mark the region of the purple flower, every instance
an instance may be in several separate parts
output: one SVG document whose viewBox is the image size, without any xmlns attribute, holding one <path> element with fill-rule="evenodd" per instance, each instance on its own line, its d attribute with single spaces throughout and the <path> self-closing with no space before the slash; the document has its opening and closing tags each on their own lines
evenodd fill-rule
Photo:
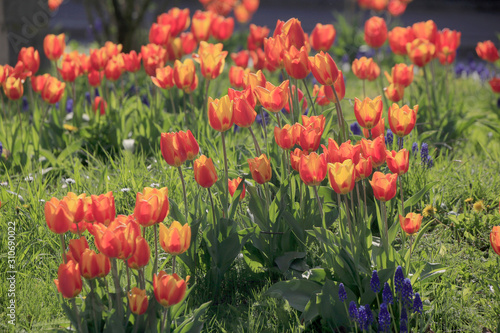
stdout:
<svg viewBox="0 0 500 333">
<path fill-rule="evenodd" d="M 379 317 L 378 316 L 379 330 L 382 332 L 388 332 L 390 328 L 391 322 L 391 318 L 386 304 L 383 302 L 380 306 Z"/>
<path fill-rule="evenodd" d="M 89 104 L 91 104 L 91 97 L 89 92 L 85 92 L 85 101 Z"/>
<path fill-rule="evenodd" d="M 392 291 L 388 283 L 387 282 L 384 284 L 384 288 L 382 294 L 382 298 L 384 303 L 391 304 L 393 303 L 393 296 Z"/>
<path fill-rule="evenodd" d="M 349 307 L 349 315 L 352 320 L 358 320 L 358 316 L 359 316 L 358 310 L 355 302 L 353 301 L 351 301 Z"/>
<path fill-rule="evenodd" d="M 72 113 L 73 111 L 73 99 L 69 98 L 68 98 L 66 102 L 66 112 L 68 113 Z"/>
<path fill-rule="evenodd" d="M 358 123 L 356 122 L 355 122 L 350 125 L 351 132 L 354 134 L 352 135 L 362 135 L 362 131 Z"/>
<path fill-rule="evenodd" d="M 413 291 L 410 279 L 406 278 L 403 282 L 402 293 L 402 300 L 405 306 L 409 309 L 411 309 L 413 304 Z"/>
<path fill-rule="evenodd" d="M 418 143 L 416 142 L 415 141 L 412 145 L 412 153 L 415 157 L 416 156 L 419 150 Z"/>
<path fill-rule="evenodd" d="M 22 101 L 22 109 L 24 112 L 28 111 L 29 107 L 29 103 L 27 98 L 25 97 L 27 96 L 23 96 Z"/>
<path fill-rule="evenodd" d="M 407 313 L 405 308 L 403 307 L 401 314 L 400 321 L 400 333 L 407 333 L 408 331 L 407 324 L 408 318 Z"/>
<path fill-rule="evenodd" d="M 423 309 L 423 305 L 419 294 L 418 291 L 416 294 L 415 292 L 415 297 L 413 303 L 413 309 L 414 313 L 419 312 L 417 313 L 422 314 Z"/>
<path fill-rule="evenodd" d="M 394 140 L 394 136 L 392 131 L 390 130 L 392 129 L 388 129 L 386 134 L 385 139 L 386 145 L 391 146 L 392 146 Z"/>
<path fill-rule="evenodd" d="M 376 270 L 374 270 L 370 281 L 370 286 L 372 291 L 376 294 L 380 291 L 380 282 L 378 274 Z"/>
<path fill-rule="evenodd" d="M 339 293 L 338 291 L 339 300 L 344 303 L 347 298 L 347 294 L 343 283 L 340 283 L 339 286 Z"/>
<path fill-rule="evenodd" d="M 402 293 L 401 292 L 403 287 L 404 275 L 403 270 L 401 266 L 398 266 L 396 270 L 394 279 L 395 289 L 396 294 Z"/>
</svg>

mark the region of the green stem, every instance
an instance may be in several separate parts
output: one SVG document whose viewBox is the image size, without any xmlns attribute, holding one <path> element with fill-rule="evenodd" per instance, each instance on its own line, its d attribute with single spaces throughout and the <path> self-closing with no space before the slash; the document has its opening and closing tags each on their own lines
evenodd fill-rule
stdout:
<svg viewBox="0 0 500 333">
<path fill-rule="evenodd" d="M 94 322 L 94 329 L 95 333 L 99 333 L 98 332 L 100 328 L 99 326 L 100 322 L 97 321 L 97 318 L 95 310 L 94 304 L 97 304 L 95 291 L 94 288 L 94 284 L 95 280 L 91 280 L 89 281 L 91 292 L 91 296 L 93 301 L 92 308 L 92 314 Z"/>
<path fill-rule="evenodd" d="M 386 248 L 387 258 L 389 258 L 389 243 L 388 228 L 387 217 L 386 206 L 386 202 L 380 200 L 382 218 L 384 225 L 384 243 Z"/>
<path fill-rule="evenodd" d="M 348 222 L 349 234 L 350 239 L 350 243 L 351 251 L 353 258 L 355 257 L 354 242 L 354 233 L 351 221 L 349 208 L 347 196 L 345 194 L 344 196 L 344 202 L 346 214 Z"/>
<path fill-rule="evenodd" d="M 428 115 L 430 119 L 432 128 L 435 128 L 434 121 L 434 116 L 432 115 L 433 111 L 431 108 L 431 96 L 429 88 L 429 81 L 426 68 L 424 65 L 423 70 L 424 74 L 424 78 L 426 82 L 426 90 L 428 105 L 429 113 Z"/>
<path fill-rule="evenodd" d="M 184 202 L 185 208 L 185 214 L 186 222 L 188 222 L 188 210 L 187 199 L 187 195 L 185 181 L 183 175 L 181 166 L 179 166 L 178 169 L 181 180 L 183 191 Z"/>
<path fill-rule="evenodd" d="M 341 132 L 341 137 L 344 143 L 346 141 L 347 136 L 345 130 L 344 124 L 344 120 L 339 98 L 334 86 L 332 86 L 332 89 L 334 93 L 336 100 L 335 106 L 336 106 L 337 115 L 339 123 L 339 129 Z"/>
<path fill-rule="evenodd" d="M 221 132 L 222 137 L 222 141 L 224 158 L 224 168 L 225 166 L 224 182 L 223 187 L 224 185 L 225 197 L 224 206 L 223 217 L 225 217 L 228 212 L 228 202 L 229 198 L 228 189 L 228 170 L 227 155 L 225 139 L 225 132 Z"/>
<path fill-rule="evenodd" d="M 310 103 L 312 110 L 312 115 L 316 115 L 317 114 L 315 109 L 314 102 L 312 99 L 308 86 L 305 79 L 302 80 L 302 81 L 305 87 L 306 92 L 310 101 Z"/>
<path fill-rule="evenodd" d="M 327 229 L 326 224 L 325 216 L 323 210 L 323 209 L 320 198 L 318 193 L 317 186 L 312 186 L 314 191 L 315 195 L 317 201 L 320 214 L 321 215 L 323 228 L 326 230 Z"/>
<path fill-rule="evenodd" d="M 209 88 L 210 82 L 210 80 L 206 79 L 205 82 L 204 100 L 203 109 L 203 119 L 208 119 L 207 111 L 208 95 Z"/>
<path fill-rule="evenodd" d="M 78 332 L 85 332 L 88 330 L 83 331 L 82 327 L 81 320 L 78 309 L 76 305 L 76 303 L 75 298 L 72 298 L 71 301 L 72 306 L 74 310 L 77 324 Z"/>
<path fill-rule="evenodd" d="M 172 89 L 170 90 L 169 91 L 169 97 L 171 104 L 172 109 L 174 114 L 178 113 L 176 111 L 173 95 Z"/>
<path fill-rule="evenodd" d="M 152 274 L 152 280 L 157 272 L 158 260 L 158 234 L 157 227 L 158 229 L 158 224 L 154 224 L 154 233 L 155 251 L 155 256 L 153 269 Z"/>
<path fill-rule="evenodd" d="M 261 154 L 261 150 L 257 140 L 253 131 L 251 127 L 248 127 L 249 130 L 252 136 L 254 143 L 255 148 L 258 156 L 262 155 Z"/>
<path fill-rule="evenodd" d="M 118 271 L 117 262 L 116 258 L 112 258 L 111 261 L 112 270 L 112 274 L 114 282 L 115 287 L 116 299 L 115 310 L 116 308 L 118 318 L 120 323 L 123 319 L 123 309 L 121 291 L 121 287 L 120 285 Z"/>
<path fill-rule="evenodd" d="M 176 262 L 176 255 L 174 255 L 172 259 L 172 275 L 175 274 Z"/>
<path fill-rule="evenodd" d="M 64 234 L 60 234 L 61 247 L 62 253 L 63 263 L 67 263 L 68 260 L 67 259 L 65 249 L 66 248 L 65 243 Z"/>
</svg>

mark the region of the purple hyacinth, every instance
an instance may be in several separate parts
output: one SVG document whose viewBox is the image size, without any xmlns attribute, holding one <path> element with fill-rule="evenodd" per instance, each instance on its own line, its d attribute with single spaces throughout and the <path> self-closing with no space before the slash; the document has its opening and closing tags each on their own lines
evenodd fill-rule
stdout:
<svg viewBox="0 0 500 333">
<path fill-rule="evenodd" d="M 419 294 L 418 291 L 416 294 L 415 292 L 415 297 L 413 303 L 413 309 L 414 313 L 417 313 L 422 314 L 423 309 L 423 305 Z"/>
<path fill-rule="evenodd" d="M 394 136 L 392 131 L 390 130 L 392 129 L 388 129 L 386 133 L 385 140 L 387 146 L 392 146 L 394 140 Z"/>
<path fill-rule="evenodd" d="M 497 103 L 497 107 L 500 108 L 500 98 L 498 98 Z"/>
<path fill-rule="evenodd" d="M 100 89 L 96 88 L 95 87 L 94 92 L 95 97 L 101 96 L 100 95 L 99 90 Z"/>
<path fill-rule="evenodd" d="M 401 293 L 403 285 L 404 277 L 404 275 L 403 270 L 401 266 L 398 266 L 396 270 L 394 279 L 395 289 L 396 294 L 397 294 Z"/>
<path fill-rule="evenodd" d="M 360 306 L 358 312 L 358 324 L 359 324 L 361 329 L 363 330 L 367 330 L 369 326 L 367 313 L 366 310 L 365 306 Z"/>
<path fill-rule="evenodd" d="M 384 302 L 380 305 L 379 318 L 378 316 L 379 330 L 381 332 L 388 332 L 390 328 L 391 322 L 391 317 L 388 310 L 387 306 Z"/>
<path fill-rule="evenodd" d="M 344 303 L 347 298 L 347 294 L 343 283 L 340 283 L 339 286 L 339 293 L 338 291 L 339 300 Z"/>
<path fill-rule="evenodd" d="M 380 282 L 378 274 L 376 270 L 374 270 L 370 281 L 370 286 L 372 291 L 377 294 L 380 290 Z"/>
<path fill-rule="evenodd" d="M 85 92 L 85 101 L 89 104 L 91 104 L 91 99 L 90 92 Z"/>
<path fill-rule="evenodd" d="M 23 96 L 22 101 L 22 109 L 24 112 L 28 111 L 29 107 L 29 103 L 27 97 L 25 96 Z"/>
<path fill-rule="evenodd" d="M 400 322 L 400 333 L 407 333 L 408 331 L 407 325 L 408 319 L 407 313 L 405 308 L 403 308 L 401 313 Z"/>
<path fill-rule="evenodd" d="M 2 156 L 3 148 L 3 146 L 1 142 L 0 143 L 0 158 Z"/>
<path fill-rule="evenodd" d="M 427 159 L 429 155 L 428 143 L 423 143 L 421 147 L 421 154 L 420 152 L 421 159 L 423 163 L 426 163 Z"/>
<path fill-rule="evenodd" d="M 352 135 L 362 135 L 362 131 L 358 123 L 356 122 L 355 122 L 350 125 L 351 132 L 354 134 Z"/>
<path fill-rule="evenodd" d="M 393 296 L 392 291 L 388 283 L 387 282 L 384 284 L 384 288 L 382 294 L 382 298 L 384 303 L 388 304 L 392 304 L 393 302 Z"/>
<path fill-rule="evenodd" d="M 413 290 L 412 288 L 411 281 L 409 278 L 405 278 L 403 282 L 402 295 L 403 304 L 410 309 L 412 308 L 413 302 Z"/>
<path fill-rule="evenodd" d="M 349 305 L 349 315 L 352 320 L 356 320 L 357 321 L 359 316 L 358 309 L 355 302 L 353 301 L 351 301 Z"/>
<path fill-rule="evenodd" d="M 73 111 L 73 99 L 69 98 L 68 100 L 67 98 L 66 105 L 66 112 L 68 113 L 72 113 Z"/>
<path fill-rule="evenodd" d="M 365 309 L 367 320 L 367 324 L 370 325 L 371 325 L 374 320 L 372 311 L 371 310 L 369 305 L 367 304 L 365 305 Z"/>
<path fill-rule="evenodd" d="M 416 142 L 415 141 L 412 145 L 412 155 L 415 156 L 416 156 L 419 150 L 418 143 Z"/>
<path fill-rule="evenodd" d="M 264 117 L 262 119 L 262 115 L 261 114 L 257 114 L 255 121 L 261 125 L 262 126 L 264 126 L 265 123 L 266 127 L 269 123 L 269 113 L 267 112 L 263 112 Z"/>
<path fill-rule="evenodd" d="M 432 157 L 430 156 L 428 156 L 427 162 L 427 166 L 428 168 L 432 168 L 434 166 L 434 162 Z"/>
<path fill-rule="evenodd" d="M 145 106 L 150 107 L 150 103 L 147 95 L 143 95 L 142 94 L 141 99 L 142 104 L 147 105 Z"/>
</svg>

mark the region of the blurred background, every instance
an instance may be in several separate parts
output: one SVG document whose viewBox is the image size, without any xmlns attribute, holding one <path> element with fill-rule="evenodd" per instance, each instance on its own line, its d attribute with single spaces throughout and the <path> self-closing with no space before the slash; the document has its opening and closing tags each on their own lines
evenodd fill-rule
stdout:
<svg viewBox="0 0 500 333">
<path fill-rule="evenodd" d="M 68 39 L 84 44 L 96 41 L 101 44 L 106 40 L 123 43 L 125 50 L 140 48 L 141 44 L 147 43 L 147 30 L 158 15 L 174 6 L 191 8 L 191 14 L 197 9 L 204 9 L 197 0 L 178 1 L 172 0 L 65 0 L 57 10 L 52 12 L 48 9 L 47 0 L 0 0 L 0 63 L 15 65 L 18 52 L 22 47 L 33 46 L 39 50 L 43 50 L 43 38 L 48 33 L 65 33 Z M 449 0 L 414 0 L 408 6 L 405 12 L 391 23 L 404 26 L 431 19 L 436 22 L 438 29 L 448 28 L 460 31 L 462 35 L 462 44 L 458 51 L 458 59 L 464 59 L 474 56 L 474 49 L 478 41 L 488 40 L 497 41 L 500 30 L 500 0 L 477 0 L 473 1 Z M 301 21 L 305 32 L 310 33 L 317 22 L 322 23 L 335 23 L 334 12 L 340 13 L 348 18 L 352 11 L 360 11 L 353 1 L 347 0 L 261 0 L 260 7 L 249 23 L 268 26 L 272 32 L 277 19 L 286 20 L 294 16 Z M 131 10 L 116 10 L 129 7 Z M 365 11 L 366 19 L 370 13 Z M 238 27 L 244 30 L 246 25 Z M 364 19 L 357 23 L 364 24 Z"/>
</svg>

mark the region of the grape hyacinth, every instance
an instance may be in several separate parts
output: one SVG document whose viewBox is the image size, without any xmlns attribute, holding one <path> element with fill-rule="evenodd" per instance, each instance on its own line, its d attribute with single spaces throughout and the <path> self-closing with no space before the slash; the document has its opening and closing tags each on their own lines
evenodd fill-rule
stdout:
<svg viewBox="0 0 500 333">
<path fill-rule="evenodd" d="M 416 157 L 419 150 L 418 143 L 416 142 L 415 141 L 412 145 L 412 155 Z"/>
<path fill-rule="evenodd" d="M 351 319 L 357 321 L 359 317 L 358 309 L 355 302 L 353 301 L 352 300 L 349 306 L 349 315 Z"/>
<path fill-rule="evenodd" d="M 391 322 L 391 318 L 386 304 L 382 303 L 380 306 L 379 317 L 378 316 L 379 330 L 381 332 L 388 332 L 390 328 Z"/>
<path fill-rule="evenodd" d="M 27 97 L 25 96 L 23 96 L 22 101 L 22 109 L 24 112 L 28 111 L 29 107 L 29 103 Z"/>
<path fill-rule="evenodd" d="M 91 104 L 91 99 L 90 92 L 85 92 L 85 101 L 89 104 Z"/>
<path fill-rule="evenodd" d="M 398 266 L 396 270 L 394 279 L 395 289 L 396 294 L 402 293 L 401 292 L 403 287 L 404 275 L 403 270 L 401 266 Z"/>
<path fill-rule="evenodd" d="M 408 309 L 411 309 L 413 304 L 413 291 L 410 279 L 406 278 L 403 283 L 402 293 L 402 297 L 403 303 L 405 307 L 408 307 Z"/>
<path fill-rule="evenodd" d="M 68 100 L 67 98 L 66 105 L 66 112 L 68 113 L 72 113 L 73 111 L 73 103 L 74 105 L 73 99 L 69 98 Z"/>
<path fill-rule="evenodd" d="M 347 294 L 343 283 L 340 283 L 339 286 L 339 293 L 338 291 L 339 300 L 344 303 L 347 298 Z"/>
<path fill-rule="evenodd" d="M 408 331 L 407 325 L 408 319 L 407 313 L 405 308 L 403 308 L 401 313 L 400 320 L 400 333 L 407 333 Z"/>
<path fill-rule="evenodd" d="M 392 291 L 388 283 L 386 282 L 384 286 L 383 292 L 382 295 L 383 302 L 387 304 L 392 304 L 393 302 L 393 296 Z"/>
<path fill-rule="evenodd" d="M 416 313 L 422 314 L 423 309 L 423 305 L 419 294 L 418 291 L 415 295 L 413 303 L 413 312 Z"/>
<path fill-rule="evenodd" d="M 370 287 L 372 291 L 376 294 L 380 291 L 380 282 L 377 271 L 375 270 L 374 269 L 370 282 Z"/>
<path fill-rule="evenodd" d="M 365 306 L 361 306 L 359 307 L 358 316 L 358 322 L 360 326 L 361 330 L 367 330 L 369 327 L 368 319 L 366 310 Z"/>
<path fill-rule="evenodd" d="M 390 130 L 392 129 L 388 129 L 386 133 L 385 140 L 386 145 L 392 147 L 394 139 L 394 136 L 392 131 Z"/>
<path fill-rule="evenodd" d="M 350 125 L 351 132 L 354 134 L 352 135 L 362 135 L 362 131 L 358 123 L 356 122 L 355 122 Z"/>
<path fill-rule="evenodd" d="M 366 317 L 367 319 L 367 324 L 370 325 L 371 325 L 374 320 L 372 311 L 371 310 L 369 305 L 367 303 L 365 306 Z"/>
<path fill-rule="evenodd" d="M 426 164 L 429 156 L 428 144 L 427 143 L 423 143 L 421 147 L 421 152 L 420 154 L 422 163 L 425 164 Z"/>
</svg>

